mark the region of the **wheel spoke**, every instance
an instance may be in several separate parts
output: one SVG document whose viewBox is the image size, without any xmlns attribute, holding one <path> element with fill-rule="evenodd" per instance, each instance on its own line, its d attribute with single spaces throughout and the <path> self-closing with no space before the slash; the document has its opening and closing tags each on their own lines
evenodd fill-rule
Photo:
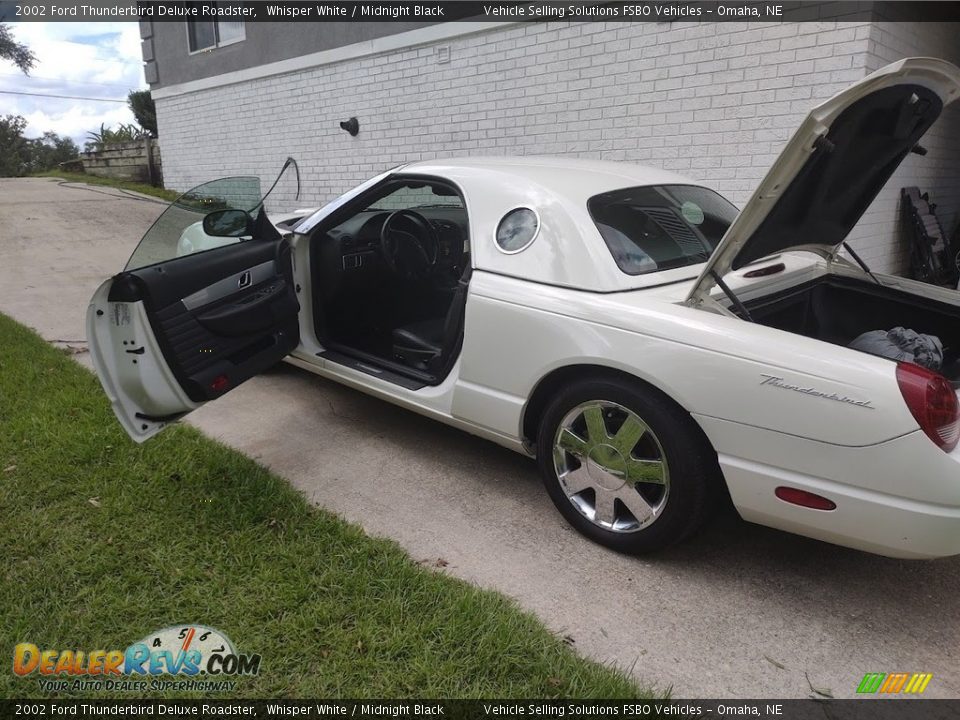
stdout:
<svg viewBox="0 0 960 720">
<path fill-rule="evenodd" d="M 582 459 L 586 456 L 587 448 L 587 441 L 581 438 L 568 428 L 563 428 L 557 441 L 558 446 L 576 457 Z"/>
<path fill-rule="evenodd" d="M 658 435 L 645 421 L 640 412 L 608 399 L 591 399 L 570 408 L 554 427 L 555 436 L 551 450 L 554 475 L 572 507 L 585 519 L 608 531 L 625 534 L 643 531 L 659 519 L 671 493 L 672 483 L 666 453 Z"/>
<path fill-rule="evenodd" d="M 585 409 L 583 413 L 587 427 L 588 436 L 591 443 L 604 443 L 609 441 L 610 437 L 606 429 L 601 406 L 595 405 Z"/>
<path fill-rule="evenodd" d="M 610 491 L 597 488 L 596 493 L 595 511 L 597 521 L 603 523 L 612 525 L 615 519 L 615 504 L 616 494 Z"/>
<path fill-rule="evenodd" d="M 630 485 L 626 485 L 618 492 L 617 496 L 635 518 L 638 523 L 642 524 L 654 514 L 653 509 L 636 489 Z"/>
<path fill-rule="evenodd" d="M 628 484 L 634 484 L 639 482 L 659 484 L 662 485 L 666 484 L 665 466 L 662 460 L 642 460 L 628 457 L 626 458 L 627 476 Z"/>
<path fill-rule="evenodd" d="M 564 474 L 561 479 L 563 487 L 567 495 L 571 496 L 581 492 L 586 489 L 594 486 L 586 468 L 582 466 Z"/>
<path fill-rule="evenodd" d="M 647 426 L 638 418 L 634 415 L 630 413 L 627 417 L 613 439 L 611 444 L 619 450 L 625 457 L 630 455 L 633 449 L 641 438 L 648 430 Z"/>
</svg>

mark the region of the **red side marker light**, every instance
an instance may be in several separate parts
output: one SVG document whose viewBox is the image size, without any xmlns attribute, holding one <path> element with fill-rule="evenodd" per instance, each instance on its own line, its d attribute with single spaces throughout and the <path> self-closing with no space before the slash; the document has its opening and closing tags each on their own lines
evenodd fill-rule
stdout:
<svg viewBox="0 0 960 720">
<path fill-rule="evenodd" d="M 786 502 L 804 507 L 826 511 L 834 510 L 837 506 L 834 502 L 822 496 L 799 489 L 782 486 L 775 488 L 775 495 L 780 499 Z"/>
<path fill-rule="evenodd" d="M 216 392 L 220 392 L 226 389 L 229 384 L 229 380 L 226 375 L 220 375 L 215 378 L 210 384 L 210 389 Z"/>
</svg>

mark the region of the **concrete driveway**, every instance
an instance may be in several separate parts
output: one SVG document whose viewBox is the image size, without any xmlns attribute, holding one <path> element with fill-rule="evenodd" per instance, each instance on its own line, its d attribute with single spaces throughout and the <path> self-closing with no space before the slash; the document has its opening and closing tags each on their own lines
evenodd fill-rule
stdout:
<svg viewBox="0 0 960 720">
<path fill-rule="evenodd" d="M 850 697 L 865 672 L 933 672 L 929 697 L 960 697 L 958 598 L 960 594 L 960 558 L 929 562 L 888 560 L 750 525 L 726 514 L 691 542 L 656 557 L 638 559 L 616 555 L 581 538 L 564 523 L 544 493 L 533 462 L 498 447 L 285 365 L 191 415 L 191 421 L 206 433 L 254 457 L 290 481 L 312 501 L 364 527 L 370 533 L 395 539 L 416 559 L 445 566 L 444 572 L 510 595 L 590 657 L 628 669 L 642 681 L 680 697 L 807 697 L 817 691 Z M 89 297 L 103 279 L 122 268 L 139 238 L 164 206 L 105 189 L 64 186 L 47 179 L 0 180 L 0 309 L 53 341 L 82 341 L 83 317 Z"/>
</svg>

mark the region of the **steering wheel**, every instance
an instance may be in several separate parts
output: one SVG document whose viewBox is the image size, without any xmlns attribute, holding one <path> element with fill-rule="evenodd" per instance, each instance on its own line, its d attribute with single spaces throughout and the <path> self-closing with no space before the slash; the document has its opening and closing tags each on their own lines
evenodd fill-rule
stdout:
<svg viewBox="0 0 960 720">
<path fill-rule="evenodd" d="M 381 230 L 381 246 L 383 258 L 389 269 L 395 274 L 407 280 L 424 279 L 432 273 L 436 265 L 439 252 L 439 239 L 435 230 L 428 220 L 421 214 L 412 210 L 405 209 L 393 212 L 386 219 Z"/>
</svg>

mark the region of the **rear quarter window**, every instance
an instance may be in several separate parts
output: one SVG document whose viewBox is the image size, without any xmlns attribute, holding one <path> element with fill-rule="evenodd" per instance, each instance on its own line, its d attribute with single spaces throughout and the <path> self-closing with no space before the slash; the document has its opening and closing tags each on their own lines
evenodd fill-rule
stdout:
<svg viewBox="0 0 960 720">
<path fill-rule="evenodd" d="M 596 195 L 588 201 L 588 210 L 607 246 L 621 270 L 630 275 L 638 275 L 681 267 L 705 262 L 715 249 L 738 212 L 732 204 L 712 190 L 692 185 L 663 185 L 629 188 Z"/>
</svg>

